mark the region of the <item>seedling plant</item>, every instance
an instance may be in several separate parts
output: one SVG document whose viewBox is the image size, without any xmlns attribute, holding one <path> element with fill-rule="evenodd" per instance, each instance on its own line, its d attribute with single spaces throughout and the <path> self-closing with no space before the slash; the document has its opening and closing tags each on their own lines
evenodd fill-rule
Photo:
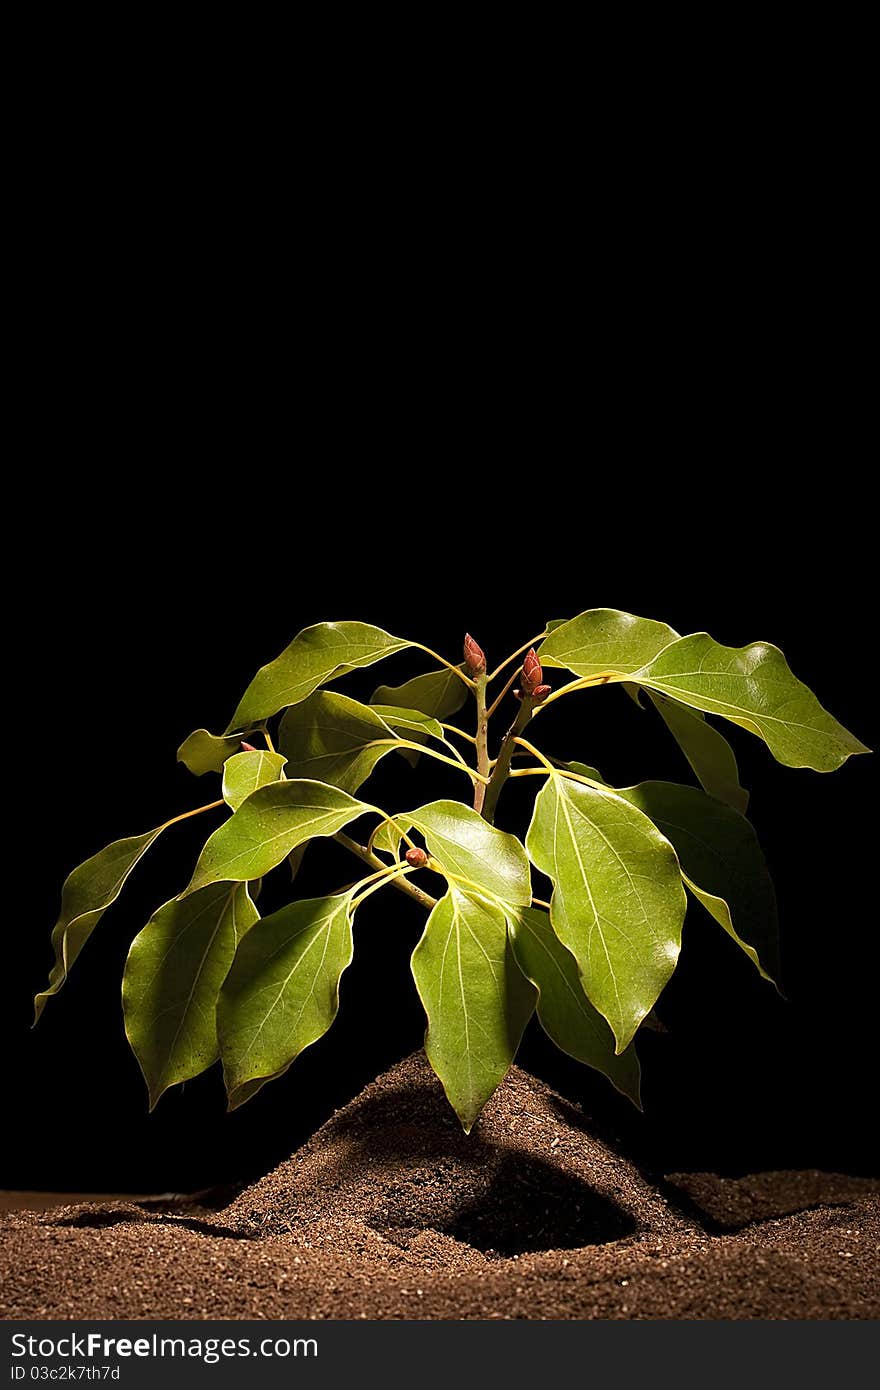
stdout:
<svg viewBox="0 0 880 1390">
<path fill-rule="evenodd" d="M 490 672 L 480 644 L 467 635 L 460 664 L 364 622 L 328 622 L 307 628 L 253 678 L 223 735 L 197 730 L 182 745 L 177 756 L 196 777 L 219 775 L 221 796 L 141 834 L 116 841 L 73 870 L 64 885 L 48 985 L 35 999 L 36 1018 L 62 986 L 99 921 L 147 850 L 170 826 L 196 815 L 226 813 L 207 839 L 184 891 L 158 908 L 130 946 L 122 986 L 125 1028 L 155 1106 L 164 1092 L 221 1061 L 231 1109 L 241 1106 L 328 1030 L 338 1011 L 340 979 L 353 957 L 353 923 L 363 902 L 387 888 L 406 895 L 427 917 L 411 959 L 414 982 L 427 1017 L 426 1054 L 466 1132 L 509 1068 L 532 1013 L 560 1049 L 603 1074 L 637 1105 L 641 1076 L 634 1040 L 677 965 L 688 893 L 713 917 L 767 982 L 778 980 L 777 919 L 772 883 L 751 824 L 733 750 L 712 719 L 732 722 L 761 738 L 780 764 L 827 773 L 866 748 L 821 706 L 776 648 L 762 641 L 734 650 L 701 633 L 682 636 L 665 623 L 603 608 L 547 626 Z M 541 752 L 541 721 L 555 702 L 619 683 L 642 709 L 652 708 L 677 742 L 699 786 L 650 780 L 624 788 L 609 786 L 596 768 Z M 286 863 L 292 883 L 310 840 L 335 838 L 364 870 L 356 882 L 320 898 L 296 898 L 261 919 L 257 906 L 262 878 Z M 460 772 L 466 800 L 435 800 L 392 815 L 365 798 L 363 789 L 377 763 L 392 752 L 412 763 L 435 759 Z M 438 664 L 397 686 L 382 685 L 365 704 L 329 687 L 351 672 L 408 649 Z M 524 842 L 496 824 L 504 787 L 518 777 L 530 779 L 537 793 Z"/>
</svg>

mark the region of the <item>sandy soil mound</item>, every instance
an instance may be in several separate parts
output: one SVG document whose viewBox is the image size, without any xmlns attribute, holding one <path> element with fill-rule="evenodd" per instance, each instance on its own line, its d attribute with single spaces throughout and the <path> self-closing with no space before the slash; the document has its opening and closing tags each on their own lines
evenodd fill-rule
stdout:
<svg viewBox="0 0 880 1390">
<path fill-rule="evenodd" d="M 576 1108 L 515 1067 L 468 1138 L 463 1135 L 421 1053 L 383 1075 L 336 1115 L 293 1157 L 217 1212 L 201 1205 L 113 1202 L 8 1214 L 0 1223 L 0 1313 L 3 1317 L 632 1318 L 863 1318 L 880 1316 L 880 1183 L 817 1173 L 764 1174 L 736 1180 L 705 1174 L 676 1175 L 658 1187 L 591 1133 Z"/>
</svg>

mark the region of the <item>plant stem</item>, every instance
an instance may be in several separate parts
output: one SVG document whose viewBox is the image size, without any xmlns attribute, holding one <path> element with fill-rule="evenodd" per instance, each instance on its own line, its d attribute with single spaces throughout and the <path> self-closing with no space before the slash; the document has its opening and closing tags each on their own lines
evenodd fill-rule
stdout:
<svg viewBox="0 0 880 1390">
<path fill-rule="evenodd" d="M 161 828 L 164 829 L 172 825 L 210 810 L 218 808 L 226 804 L 223 799 L 210 803 L 182 813 L 173 817 L 164 823 Z"/>
<path fill-rule="evenodd" d="M 489 765 L 488 742 L 488 718 L 486 694 L 487 686 L 487 677 L 485 671 L 475 679 L 475 694 L 477 707 L 476 748 L 477 774 L 484 780 L 476 781 L 474 787 L 474 808 L 478 813 L 482 812 L 488 784 Z"/>
<path fill-rule="evenodd" d="M 409 645 L 429 655 L 447 669 L 458 677 L 468 688 L 473 689 L 474 683 L 459 667 L 450 662 L 430 648 L 420 643 L 412 642 Z"/>
<path fill-rule="evenodd" d="M 352 900 L 352 908 L 359 907 L 362 902 L 374 892 L 384 887 L 389 883 L 402 882 L 406 874 L 413 872 L 412 866 L 404 865 L 389 866 L 384 876 L 369 876 L 375 880 Z"/>
<path fill-rule="evenodd" d="M 475 736 L 451 724 L 439 721 L 441 727 L 448 732 L 452 732 L 468 741 L 472 744 L 476 743 Z"/>
<path fill-rule="evenodd" d="M 385 878 L 396 869 L 401 869 L 406 866 L 401 862 L 395 864 L 387 865 L 384 870 L 379 870 L 365 877 L 350 882 L 339 888 L 336 892 L 341 893 L 352 890 L 361 890 L 378 880 Z"/>
<path fill-rule="evenodd" d="M 509 655 L 488 677 L 488 682 L 491 683 L 506 667 L 510 662 L 533 646 L 537 642 L 547 636 L 546 629 L 530 639 L 514 652 Z"/>
<path fill-rule="evenodd" d="M 554 771 L 552 764 L 536 747 L 527 740 L 520 736 L 516 736 L 515 742 L 524 749 L 538 759 L 549 772 Z"/>
<path fill-rule="evenodd" d="M 555 776 L 567 780 L 571 780 L 598 790 L 610 796 L 618 796 L 617 790 L 597 781 L 563 769 L 545 766 L 538 768 L 527 768 L 514 770 L 510 775 L 514 778 L 537 775 L 546 776 Z"/>
<path fill-rule="evenodd" d="M 442 743 L 454 756 L 456 762 L 470 774 L 472 774 L 473 770 L 461 753 L 450 741 L 441 735 L 432 735 L 429 736 L 433 737 Z"/>
<path fill-rule="evenodd" d="M 550 694 L 540 707 L 545 709 L 564 694 L 608 683 L 626 680 L 628 677 L 618 672 L 608 671 L 585 677 L 578 678 L 555 690 Z"/>
<path fill-rule="evenodd" d="M 488 711 L 490 719 L 510 689 L 520 672 L 520 668 L 516 667 L 510 676 L 499 694 L 494 700 Z"/>
<path fill-rule="evenodd" d="M 377 869 L 388 868 L 379 857 L 340 830 L 333 838 L 364 862 Z M 396 877 L 389 880 L 393 886 L 415 900 L 423 907 L 430 911 L 437 904 L 435 899 L 401 877 Z"/>
<path fill-rule="evenodd" d="M 362 746 L 366 748 L 385 746 L 411 749 L 419 753 L 452 766 L 460 771 L 465 771 L 472 780 L 476 778 L 484 782 L 488 780 L 483 773 L 476 772 L 458 755 L 457 759 L 450 758 L 424 745 L 404 739 L 393 738 L 391 739 L 376 739 Z"/>
<path fill-rule="evenodd" d="M 522 732 L 528 723 L 536 706 L 534 700 L 528 696 L 523 696 L 520 708 L 514 721 L 504 739 L 487 787 L 482 811 L 482 815 L 490 824 L 494 823 L 494 817 L 499 795 L 510 771 L 512 757 L 516 747 L 516 739 Z"/>
</svg>

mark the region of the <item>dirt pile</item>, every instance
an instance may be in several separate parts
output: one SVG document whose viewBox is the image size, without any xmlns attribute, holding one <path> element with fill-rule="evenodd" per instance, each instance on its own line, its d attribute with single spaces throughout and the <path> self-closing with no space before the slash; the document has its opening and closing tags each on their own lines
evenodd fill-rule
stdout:
<svg viewBox="0 0 880 1390">
<path fill-rule="evenodd" d="M 0 1314 L 4 1317 L 633 1318 L 880 1317 L 880 1183 L 813 1173 L 764 1174 L 737 1180 L 688 1173 L 657 1186 L 591 1133 L 580 1113 L 538 1081 L 514 1068 L 469 1138 L 462 1134 L 423 1055 L 417 1053 L 381 1077 L 334 1117 L 294 1156 L 219 1211 L 203 1205 L 109 1202 L 11 1214 L 0 1220 Z"/>
<path fill-rule="evenodd" d="M 422 1053 L 413 1055 L 369 1086 L 317 1132 L 291 1159 L 241 1195 L 227 1210 L 225 1219 L 245 1229 L 274 1234 L 288 1232 L 347 1243 L 355 1229 L 374 1233 L 403 1250 L 428 1233 L 448 1238 L 435 1244 L 454 1263 L 484 1264 L 484 1256 L 515 1256 L 526 1252 L 598 1245 L 646 1231 L 673 1232 L 692 1225 L 640 1176 L 638 1170 L 586 1131 L 577 1112 L 537 1080 L 515 1067 L 487 1105 L 473 1134 L 465 1137 Z"/>
</svg>

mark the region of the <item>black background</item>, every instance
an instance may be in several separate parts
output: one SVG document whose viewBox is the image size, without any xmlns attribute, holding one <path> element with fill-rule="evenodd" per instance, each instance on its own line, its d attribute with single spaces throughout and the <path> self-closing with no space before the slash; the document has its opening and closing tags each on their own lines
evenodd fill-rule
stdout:
<svg viewBox="0 0 880 1390">
<path fill-rule="evenodd" d="M 0 1180 L 6 1187 L 132 1191 L 185 1190 L 262 1173 L 377 1073 L 420 1044 L 424 1024 L 407 968 L 421 914 L 394 891 L 375 895 L 358 915 L 355 953 L 332 1032 L 240 1111 L 227 1117 L 218 1069 L 163 1098 L 154 1115 L 122 1029 L 119 983 L 128 944 L 153 910 L 185 884 L 209 818 L 170 830 L 142 862 L 33 1032 L 31 1002 L 51 963 L 49 936 L 66 873 L 110 840 L 142 831 L 217 794 L 174 762 L 176 747 L 193 727 L 221 728 L 253 673 L 307 623 L 360 617 L 457 657 L 468 628 L 496 662 L 551 619 L 600 605 L 622 608 L 733 644 L 769 639 L 842 722 L 876 747 L 876 529 L 864 481 L 877 451 L 863 307 L 869 244 L 859 150 L 810 98 L 775 133 L 744 129 L 746 99 L 736 94 L 727 131 L 686 114 L 673 138 L 643 119 L 621 151 L 602 122 L 585 159 L 530 133 L 496 182 L 435 171 L 359 148 L 352 130 L 314 178 L 333 186 L 314 200 L 236 140 L 236 153 L 192 148 L 173 187 L 127 149 L 110 156 L 112 121 L 102 109 L 85 146 L 55 122 L 31 171 L 12 272 L 23 298 L 7 385 L 15 423 L 5 495 L 5 847 L 2 1002 L 5 1132 Z M 644 1116 L 529 1029 L 520 1060 L 573 1097 L 655 1169 L 817 1167 L 866 1172 L 877 1166 L 868 1138 L 876 1105 L 877 912 L 874 758 L 857 757 L 831 776 L 779 767 L 758 739 L 729 730 L 779 896 L 786 1003 L 698 908 L 689 913 L 681 962 L 658 1007 L 669 1033 L 643 1038 Z M 659 718 L 611 687 L 558 702 L 539 724 L 549 751 L 594 763 L 616 783 L 690 773 Z M 454 771 L 387 758 L 369 788 L 392 809 L 464 790 Z M 309 849 L 299 891 L 331 890 L 357 871 L 337 846 Z M 422 667 L 405 653 L 340 686 L 361 697 Z M 525 829 L 529 780 L 505 791 L 499 823 Z"/>
<path fill-rule="evenodd" d="M 165 1096 L 149 1117 L 144 1084 L 124 1038 L 118 985 L 128 945 L 154 908 L 182 887 L 212 817 L 170 830 L 144 860 L 89 942 L 64 989 L 32 1032 L 30 998 L 50 966 L 49 935 L 65 873 L 109 840 L 141 831 L 218 793 L 174 763 L 176 746 L 194 726 L 222 727 L 251 675 L 308 622 L 357 616 L 457 657 L 467 627 L 496 662 L 552 618 L 608 605 L 663 619 L 684 632 L 706 628 L 726 644 L 773 640 L 836 716 L 869 744 L 877 735 L 868 671 L 873 540 L 852 486 L 829 462 L 822 481 L 805 460 L 830 459 L 845 432 L 834 398 L 796 429 L 780 460 L 754 441 L 777 424 L 755 408 L 735 424 L 727 391 L 683 427 L 657 395 L 636 444 L 613 433 L 618 397 L 605 404 L 595 446 L 541 418 L 483 448 L 444 421 L 427 443 L 405 432 L 382 437 L 367 403 L 345 450 L 323 440 L 284 449 L 268 465 L 269 441 L 211 435 L 224 459 L 215 476 L 206 456 L 189 491 L 148 465 L 162 439 L 151 426 L 116 479 L 91 482 L 79 473 L 44 525 L 25 518 L 40 584 L 23 581 L 13 622 L 20 721 L 6 746 L 17 843 L 7 879 L 15 910 L 6 922 L 6 1135 L 0 1179 L 5 1187 L 129 1191 L 187 1190 L 262 1173 L 378 1072 L 420 1044 L 424 1023 L 407 968 L 421 913 L 393 890 L 373 897 L 357 918 L 355 961 L 343 980 L 341 1013 L 330 1034 L 243 1109 L 228 1117 L 218 1069 Z M 603 1081 L 556 1053 L 533 1023 L 519 1060 L 584 1105 L 599 1123 L 656 1170 L 709 1167 L 728 1172 L 812 1166 L 869 1173 L 876 1165 L 867 1137 L 876 1084 L 875 822 L 869 797 L 873 759 L 858 757 L 830 776 L 779 767 L 759 740 L 729 729 L 780 901 L 786 1003 L 780 1000 L 700 908 L 689 910 L 682 961 L 658 1008 L 669 1034 L 643 1037 L 645 1115 L 639 1116 Z M 546 749 L 594 763 L 621 786 L 650 776 L 690 780 L 689 770 L 653 710 L 639 713 L 619 688 L 571 696 L 540 720 Z M 465 791 L 454 770 L 386 759 L 369 787 L 390 810 Z M 310 848 L 298 892 L 328 891 L 357 876 L 357 864 L 335 845 Z M 362 697 L 425 666 L 406 653 L 346 680 L 342 688 Z M 526 780 L 505 790 L 499 823 L 524 831 L 533 784 Z M 265 903 L 279 902 L 286 886 L 280 872 L 267 886 Z"/>
</svg>

